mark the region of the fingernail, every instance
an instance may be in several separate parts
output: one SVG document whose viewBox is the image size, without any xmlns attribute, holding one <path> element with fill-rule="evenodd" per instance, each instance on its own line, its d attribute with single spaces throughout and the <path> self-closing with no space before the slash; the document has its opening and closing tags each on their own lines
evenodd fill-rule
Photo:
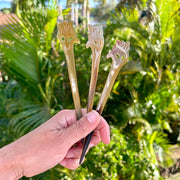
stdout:
<svg viewBox="0 0 180 180">
<path fill-rule="evenodd" d="M 97 117 L 95 113 L 97 112 L 93 111 L 92 111 L 88 113 L 87 112 L 86 116 L 88 120 L 91 124 L 94 124 L 96 121 Z"/>
</svg>

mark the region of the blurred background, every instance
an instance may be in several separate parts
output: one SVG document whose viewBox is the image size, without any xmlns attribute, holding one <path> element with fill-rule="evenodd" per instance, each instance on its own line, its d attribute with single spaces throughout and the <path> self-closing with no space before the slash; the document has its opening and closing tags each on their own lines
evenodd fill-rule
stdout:
<svg viewBox="0 0 180 180">
<path fill-rule="evenodd" d="M 91 68 L 91 50 L 85 46 L 88 39 L 88 24 L 103 24 L 105 41 L 101 59 L 94 103 L 95 109 L 105 83 L 106 78 L 111 66 L 111 59 L 106 59 L 107 54 L 117 40 L 131 41 L 129 62 L 121 69 L 103 113 L 111 128 L 111 142 L 108 146 L 100 143 L 97 147 L 91 149 L 86 156 L 86 160 L 81 167 L 74 171 L 58 166 L 44 173 L 34 177 L 21 179 L 42 180 L 69 180 L 73 179 L 106 180 L 139 180 L 180 179 L 180 62 L 180 0 L 174 0 L 90 0 L 53 0 L 49 1 L 43 0 L 0 0 L 0 128 L 0 148 L 17 139 L 43 123 L 59 111 L 63 109 L 74 108 L 65 58 L 62 47 L 57 38 L 57 20 L 67 19 L 72 20 L 81 43 L 74 47 L 77 75 L 82 107 L 86 108 Z"/>
</svg>

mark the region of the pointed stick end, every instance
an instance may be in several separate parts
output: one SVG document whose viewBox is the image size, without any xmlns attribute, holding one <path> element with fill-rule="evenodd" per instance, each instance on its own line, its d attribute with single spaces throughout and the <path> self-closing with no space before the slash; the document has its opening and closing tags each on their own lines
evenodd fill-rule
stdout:
<svg viewBox="0 0 180 180">
<path fill-rule="evenodd" d="M 80 158 L 79 165 L 81 165 L 85 156 L 85 153 L 82 153 Z"/>
</svg>

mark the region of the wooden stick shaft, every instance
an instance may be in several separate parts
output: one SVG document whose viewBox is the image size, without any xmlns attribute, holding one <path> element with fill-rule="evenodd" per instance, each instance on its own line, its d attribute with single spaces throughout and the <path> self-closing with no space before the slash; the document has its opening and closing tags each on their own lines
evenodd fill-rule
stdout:
<svg viewBox="0 0 180 180">
<path fill-rule="evenodd" d="M 71 86 L 71 88 L 74 104 L 77 117 L 77 119 L 80 119 L 82 117 L 81 108 L 79 93 L 78 88 L 77 82 L 77 78 L 75 66 L 74 55 L 73 49 L 69 49 L 71 50 L 65 51 L 66 60 L 68 69 L 69 78 Z"/>
<path fill-rule="evenodd" d="M 92 52 L 92 59 L 93 57 L 92 61 L 91 76 L 89 91 L 88 100 L 87 112 L 90 112 L 91 111 L 93 107 L 93 103 L 95 92 L 97 80 L 99 66 L 100 56 L 101 52 L 97 53 L 96 54 L 94 49 Z"/>
<path fill-rule="evenodd" d="M 101 115 L 103 111 L 105 105 L 112 89 L 114 83 L 117 76 L 119 72 L 120 68 L 119 68 L 115 70 L 115 69 L 111 67 L 110 71 L 107 78 L 103 91 L 98 103 L 97 108 L 96 106 L 96 111 Z"/>
<path fill-rule="evenodd" d="M 118 74 L 121 67 L 117 68 L 119 69 L 113 70 L 115 69 L 111 67 L 111 69 L 108 75 L 103 91 L 100 99 L 96 108 L 96 111 L 101 115 L 103 111 L 104 107 L 106 103 L 112 88 L 115 80 Z M 94 131 L 91 132 L 91 133 L 86 136 L 86 138 L 84 138 L 83 147 L 83 148 L 79 164 L 83 163 L 82 162 L 89 145 L 90 141 Z"/>
</svg>

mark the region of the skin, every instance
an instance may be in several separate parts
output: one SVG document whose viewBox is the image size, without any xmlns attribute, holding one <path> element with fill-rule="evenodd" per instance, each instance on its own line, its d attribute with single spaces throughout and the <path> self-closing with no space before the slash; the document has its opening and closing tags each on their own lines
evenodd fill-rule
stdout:
<svg viewBox="0 0 180 180">
<path fill-rule="evenodd" d="M 82 110 L 83 117 L 77 121 L 75 110 L 63 110 L 58 113 L 46 122 L 34 130 L 22 137 L 16 141 L 0 149 L 0 180 L 15 180 L 21 178 L 22 176 L 31 177 L 43 172 L 55 166 L 60 163 L 63 166 L 69 169 L 73 170 L 79 167 L 79 161 L 82 149 L 81 139 L 88 135 L 91 131 L 95 130 L 90 144 L 90 148 L 96 145 L 102 140 L 107 145 L 110 141 L 110 132 L 109 127 L 107 123 L 103 117 L 99 115 L 96 111 L 92 111 L 84 115 L 87 110 Z"/>
</svg>

